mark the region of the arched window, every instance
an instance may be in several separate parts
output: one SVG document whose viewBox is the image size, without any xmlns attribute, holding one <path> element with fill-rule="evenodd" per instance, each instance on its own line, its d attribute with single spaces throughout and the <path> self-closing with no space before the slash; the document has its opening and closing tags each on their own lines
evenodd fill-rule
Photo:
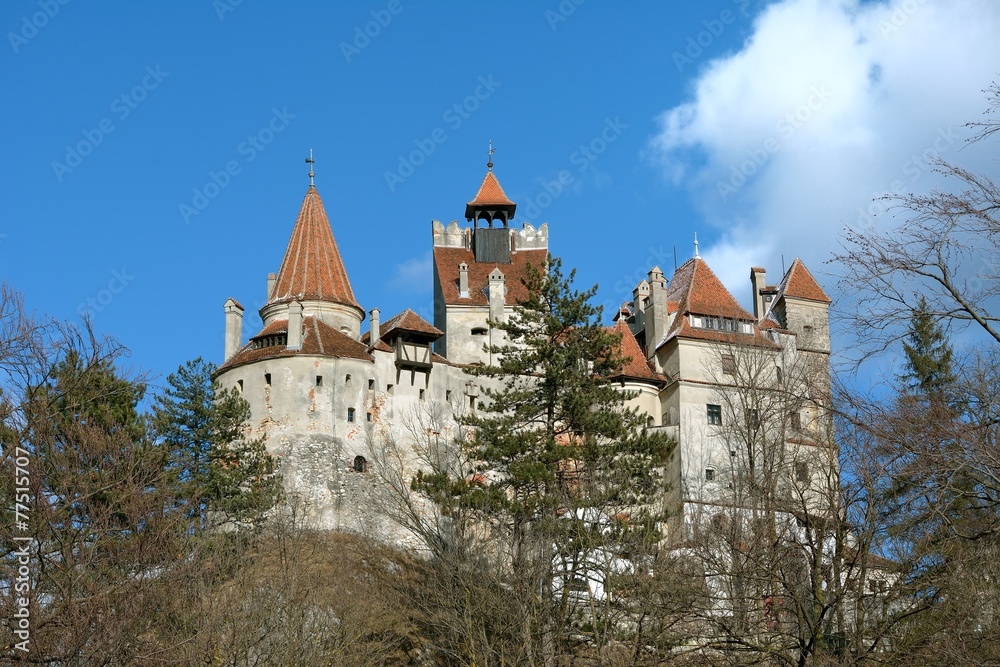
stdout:
<svg viewBox="0 0 1000 667">
<path fill-rule="evenodd" d="M 368 468 L 368 462 L 364 456 L 359 455 L 354 458 L 353 467 L 353 471 L 361 473 L 367 472 Z"/>
</svg>

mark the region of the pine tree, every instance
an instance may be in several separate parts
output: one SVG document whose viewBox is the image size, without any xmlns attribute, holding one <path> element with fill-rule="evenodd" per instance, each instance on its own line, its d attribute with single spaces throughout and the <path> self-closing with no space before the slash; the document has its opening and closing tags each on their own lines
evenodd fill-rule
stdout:
<svg viewBox="0 0 1000 667">
<path fill-rule="evenodd" d="M 250 416 L 249 404 L 234 390 L 222 390 L 212 381 L 215 365 L 198 358 L 185 364 L 167 378 L 168 386 L 155 400 L 153 421 L 176 485 L 190 517 L 202 527 L 210 527 L 227 521 L 255 525 L 262 521 L 265 513 L 277 500 L 280 490 L 280 481 L 274 473 L 275 463 L 273 457 L 267 453 L 262 439 L 246 439 L 243 426 Z"/>
<path fill-rule="evenodd" d="M 506 541 L 499 550 L 509 555 L 514 589 L 528 606 L 524 642 L 536 642 L 538 652 L 552 656 L 573 611 L 569 583 L 586 579 L 588 570 L 604 568 L 614 559 L 661 539 L 655 525 L 662 517 L 657 508 L 663 486 L 659 471 L 672 452 L 673 441 L 644 427 L 644 419 L 626 404 L 631 396 L 610 381 L 628 360 L 619 356 L 620 338 L 600 323 L 602 308 L 590 304 L 597 287 L 581 292 L 572 288 L 575 271 L 565 277 L 559 260 L 551 258 L 545 268 L 529 267 L 523 280 L 528 296 L 506 321 L 489 323 L 506 336 L 506 342 L 488 348 L 496 364 L 471 369 L 472 374 L 493 380 L 499 388 L 484 388 L 484 400 L 462 419 L 473 435 L 461 446 L 474 467 L 463 480 L 443 474 L 418 476 L 413 486 L 428 493 L 453 517 L 463 512 L 472 522 L 489 526 L 490 541 Z"/>
<path fill-rule="evenodd" d="M 903 343 L 903 349 L 906 356 L 906 372 L 902 377 L 908 384 L 907 388 L 911 391 L 930 397 L 941 397 L 955 382 L 953 352 L 943 329 L 934 315 L 929 312 L 926 300 L 922 295 L 911 316 L 909 333 Z"/>
</svg>

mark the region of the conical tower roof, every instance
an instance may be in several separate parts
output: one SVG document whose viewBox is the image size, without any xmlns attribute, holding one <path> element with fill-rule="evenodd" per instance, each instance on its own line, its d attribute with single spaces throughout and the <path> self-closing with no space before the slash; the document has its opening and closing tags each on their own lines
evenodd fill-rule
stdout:
<svg viewBox="0 0 1000 667">
<path fill-rule="evenodd" d="M 304 199 L 271 294 L 267 303 L 281 303 L 299 300 L 313 300 L 333 302 L 361 309 L 355 298 L 326 213 L 321 199 L 314 185 L 310 185 Z"/>
</svg>

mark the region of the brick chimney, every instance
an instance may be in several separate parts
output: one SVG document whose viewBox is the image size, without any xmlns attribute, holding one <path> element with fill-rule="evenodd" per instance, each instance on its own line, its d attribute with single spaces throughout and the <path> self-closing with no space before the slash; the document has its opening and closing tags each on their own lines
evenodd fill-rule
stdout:
<svg viewBox="0 0 1000 667">
<path fill-rule="evenodd" d="M 290 350 L 301 350 L 303 322 L 303 307 L 300 302 L 294 301 L 288 305 L 288 321 L 287 342 L 286 347 Z"/>
<path fill-rule="evenodd" d="M 224 303 L 225 321 L 225 340 L 224 361 L 230 359 L 241 346 L 242 334 L 242 323 L 244 308 L 236 301 L 231 297 Z"/>
</svg>

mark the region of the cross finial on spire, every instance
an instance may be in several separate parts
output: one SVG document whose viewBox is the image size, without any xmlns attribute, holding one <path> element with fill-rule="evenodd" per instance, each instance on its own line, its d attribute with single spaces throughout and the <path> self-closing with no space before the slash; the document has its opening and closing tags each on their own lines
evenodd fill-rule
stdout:
<svg viewBox="0 0 1000 667">
<path fill-rule="evenodd" d="M 314 168 L 313 149 L 310 149 L 310 153 L 309 157 L 305 159 L 305 162 L 310 165 L 308 175 L 310 179 L 310 186 L 314 186 L 314 179 L 315 175 Z"/>
<path fill-rule="evenodd" d="M 700 259 L 699 249 L 699 245 L 697 237 L 697 233 L 695 231 L 694 238 L 694 259 Z"/>
<path fill-rule="evenodd" d="M 492 157 L 495 151 L 494 146 L 493 148 L 492 140 L 489 140 L 489 152 L 488 150 L 489 156 L 487 165 L 488 171 L 492 171 L 493 165 Z"/>
</svg>

